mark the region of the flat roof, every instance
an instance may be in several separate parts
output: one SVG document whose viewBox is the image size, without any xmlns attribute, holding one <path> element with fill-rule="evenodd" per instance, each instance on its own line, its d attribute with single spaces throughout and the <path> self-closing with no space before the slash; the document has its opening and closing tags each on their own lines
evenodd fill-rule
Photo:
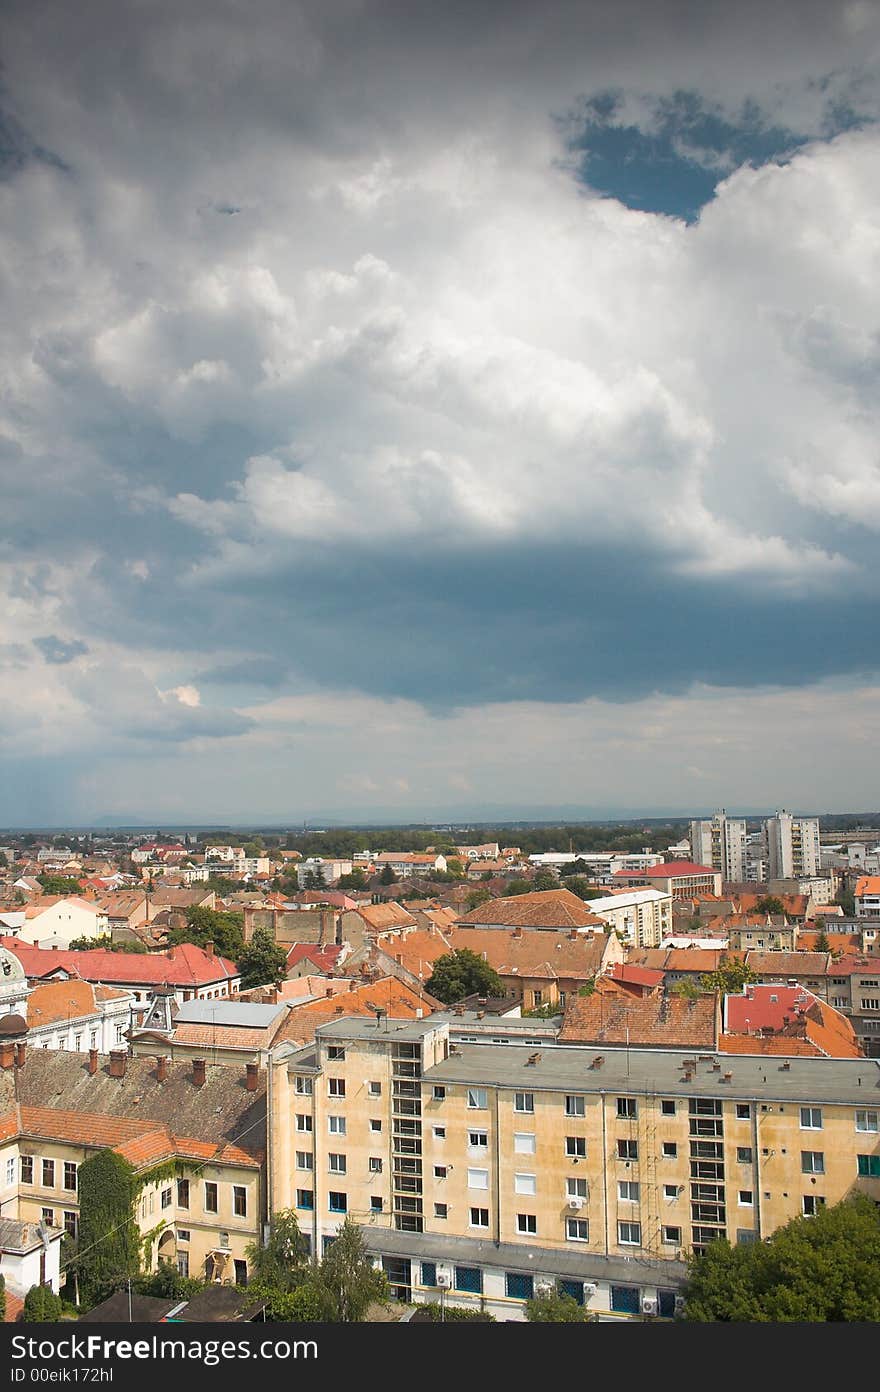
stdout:
<svg viewBox="0 0 880 1392">
<path fill-rule="evenodd" d="M 652 1287 L 677 1288 L 684 1284 L 687 1274 L 686 1263 L 673 1260 L 606 1256 L 599 1253 L 542 1248 L 533 1244 L 498 1243 L 466 1237 L 425 1232 L 417 1233 L 362 1225 L 359 1230 L 369 1252 L 391 1256 L 406 1256 L 471 1265 L 480 1265 L 543 1276 L 644 1284 Z"/>
<path fill-rule="evenodd" d="M 447 1022 L 434 1015 L 421 1020 L 402 1020 L 391 1018 L 383 1013 L 378 1025 L 375 1017 L 344 1017 L 317 1027 L 315 1031 L 316 1037 L 344 1038 L 372 1040 L 393 1038 L 400 1042 L 417 1042 Z"/>
<path fill-rule="evenodd" d="M 880 1102 L 880 1060 L 736 1055 L 708 1051 L 569 1046 L 560 1043 L 541 1051 L 517 1044 L 497 1045 L 459 1043 L 447 1059 L 424 1070 L 425 1081 L 465 1085 L 488 1085 L 521 1089 L 526 1082 L 529 1089 L 578 1093 L 653 1092 L 674 1097 L 720 1096 L 727 1092 L 740 1099 L 839 1103 L 877 1107 Z M 691 1082 L 686 1081 L 682 1064 L 687 1058 L 695 1061 Z M 603 1064 L 591 1068 L 592 1060 L 601 1057 Z"/>
<path fill-rule="evenodd" d="M 175 1017 L 175 1024 L 193 1023 L 250 1028 L 266 1028 L 289 1007 L 284 1003 L 272 1004 L 257 1004 L 249 1002 L 234 1002 L 217 999 L 213 1000 L 195 1000 L 184 1003 L 179 1009 Z"/>
</svg>

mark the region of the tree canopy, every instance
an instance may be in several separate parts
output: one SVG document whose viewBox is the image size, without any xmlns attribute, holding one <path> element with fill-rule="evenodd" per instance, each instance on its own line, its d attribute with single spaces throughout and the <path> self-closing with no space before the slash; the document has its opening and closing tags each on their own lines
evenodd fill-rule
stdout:
<svg viewBox="0 0 880 1392">
<path fill-rule="evenodd" d="M 716 991 L 722 994 L 740 994 L 745 984 L 759 980 L 758 976 L 741 960 L 723 957 L 720 961 L 717 969 L 711 973 L 703 974 L 700 980 L 700 988 L 704 991 Z"/>
<path fill-rule="evenodd" d="M 755 909 L 757 913 L 766 914 L 777 916 L 784 916 L 785 912 L 784 904 L 778 896 L 770 895 L 764 895 L 756 902 Z"/>
<path fill-rule="evenodd" d="M 863 1322 L 880 1320 L 880 1213 L 871 1199 L 860 1193 L 836 1205 L 820 1208 L 816 1216 L 797 1218 L 777 1230 L 768 1240 L 731 1247 L 725 1239 L 710 1244 L 702 1256 L 692 1258 L 685 1294 L 685 1320 L 697 1322 Z"/>
<path fill-rule="evenodd" d="M 356 1224 L 349 1215 L 345 1220 L 309 1283 L 322 1299 L 323 1319 L 332 1322 L 361 1322 L 371 1302 L 387 1299 L 388 1283 L 384 1272 L 374 1268 Z"/>
<path fill-rule="evenodd" d="M 220 911 L 202 906 L 189 906 L 186 911 L 186 925 L 169 931 L 167 937 L 169 944 L 192 943 L 204 948 L 208 942 L 213 942 L 217 953 L 238 963 L 245 946 L 243 931 L 243 916 L 241 912 Z"/>
<path fill-rule="evenodd" d="M 296 1212 L 290 1208 L 274 1213 L 270 1219 L 268 1240 L 265 1246 L 252 1242 L 246 1250 L 252 1280 L 271 1286 L 280 1291 L 291 1292 L 307 1278 L 309 1271 L 308 1244 L 300 1229 Z"/>
<path fill-rule="evenodd" d="M 249 943 L 238 954 L 237 963 L 241 972 L 241 989 L 244 990 L 254 986 L 279 984 L 285 978 L 287 957 L 284 949 L 276 944 L 270 930 L 258 927 Z"/>
<path fill-rule="evenodd" d="M 578 1304 L 573 1297 L 562 1292 L 557 1282 L 553 1290 L 536 1295 L 525 1302 L 525 1311 L 527 1322 L 585 1322 L 591 1318 L 588 1314 L 584 1306 Z"/>
<path fill-rule="evenodd" d="M 444 954 L 435 961 L 431 978 L 426 982 L 426 990 L 445 1004 L 450 1004 L 474 993 L 484 996 L 505 996 L 505 989 L 502 980 L 490 965 L 470 949 L 457 949 Z"/>
</svg>

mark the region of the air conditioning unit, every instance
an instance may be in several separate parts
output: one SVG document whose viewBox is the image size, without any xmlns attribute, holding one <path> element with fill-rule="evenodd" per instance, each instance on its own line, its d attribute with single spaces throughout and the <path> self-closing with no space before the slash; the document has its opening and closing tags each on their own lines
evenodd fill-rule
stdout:
<svg viewBox="0 0 880 1392">
<path fill-rule="evenodd" d="M 656 1298 L 647 1296 L 643 1296 L 641 1300 L 641 1313 L 647 1315 L 656 1315 L 658 1303 Z"/>
<path fill-rule="evenodd" d="M 676 1315 L 683 1313 L 685 1308 L 685 1298 L 680 1295 L 676 1295 L 674 1299 L 674 1311 Z"/>
<path fill-rule="evenodd" d="M 554 1284 L 546 1280 L 540 1280 L 535 1283 L 535 1290 L 537 1294 L 546 1296 L 552 1294 L 554 1290 Z"/>
<path fill-rule="evenodd" d="M 577 1196 L 569 1197 L 568 1207 L 573 1210 L 580 1210 L 584 1207 L 585 1201 L 582 1197 Z"/>
<path fill-rule="evenodd" d="M 597 1293 L 598 1287 L 596 1283 L 592 1282 L 585 1282 L 583 1287 L 585 1300 L 590 1298 Z"/>
<path fill-rule="evenodd" d="M 452 1289 L 453 1274 L 451 1266 L 438 1265 L 436 1272 L 436 1284 L 438 1288 L 448 1289 Z"/>
</svg>

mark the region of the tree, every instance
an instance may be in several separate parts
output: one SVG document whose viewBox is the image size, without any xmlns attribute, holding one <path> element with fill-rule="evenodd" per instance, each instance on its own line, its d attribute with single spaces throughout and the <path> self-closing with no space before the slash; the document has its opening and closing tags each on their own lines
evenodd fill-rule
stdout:
<svg viewBox="0 0 880 1392">
<path fill-rule="evenodd" d="M 744 984 L 758 980 L 757 976 L 743 961 L 721 957 L 717 971 L 701 975 L 700 988 L 705 992 L 714 991 L 719 992 L 723 995 L 734 994 L 741 994 Z"/>
<path fill-rule="evenodd" d="M 257 928 L 250 942 L 238 955 L 237 964 L 241 973 L 241 990 L 260 985 L 278 985 L 285 977 L 287 966 L 287 953 L 277 945 L 269 929 L 265 928 Z"/>
<path fill-rule="evenodd" d="M 557 876 L 553 871 L 548 868 L 543 868 L 538 870 L 532 883 L 532 889 L 536 891 L 546 891 L 559 888 L 559 881 Z"/>
<path fill-rule="evenodd" d="M 390 864 L 386 862 L 379 877 L 380 884 L 385 885 L 391 885 L 398 882 L 398 877 Z"/>
<path fill-rule="evenodd" d="M 477 888 L 468 895 L 466 902 L 466 908 L 468 912 L 479 906 L 483 903 L 490 901 L 493 897 L 491 891 L 485 888 Z"/>
<path fill-rule="evenodd" d="M 687 976 L 675 983 L 670 989 L 672 994 L 684 999 L 695 999 L 704 993 L 700 984 L 691 977 Z"/>
<path fill-rule="evenodd" d="M 531 881 L 520 878 L 516 878 L 509 881 L 504 890 L 504 897 L 511 897 L 522 894 L 532 892 L 534 887 Z"/>
<path fill-rule="evenodd" d="M 573 1297 L 562 1292 L 558 1283 L 553 1290 L 536 1295 L 526 1301 L 525 1306 L 526 1319 L 530 1322 L 584 1322 L 591 1318 L 584 1307 L 578 1304 Z"/>
<path fill-rule="evenodd" d="M 220 955 L 237 962 L 245 946 L 243 931 L 243 914 L 239 912 L 220 911 L 201 906 L 190 906 L 186 911 L 186 925 L 169 931 L 166 938 L 170 945 L 192 943 L 204 948 L 208 942 L 213 942 L 216 950 Z"/>
<path fill-rule="evenodd" d="M 855 917 L 855 912 L 854 891 L 850 888 L 841 888 L 834 902 L 842 908 L 843 912 L 846 917 Z"/>
<path fill-rule="evenodd" d="M 345 890 L 349 889 L 356 890 L 365 888 L 367 884 L 367 877 L 364 871 L 360 867 L 355 867 L 350 873 L 340 876 L 337 882 L 337 888 L 341 890 Z"/>
<path fill-rule="evenodd" d="M 445 1004 L 450 1004 L 472 994 L 483 996 L 503 996 L 505 992 L 504 984 L 493 968 L 470 949 L 457 949 L 444 954 L 435 961 L 432 975 L 426 984 L 426 991 Z"/>
<path fill-rule="evenodd" d="M 880 1320 L 880 1214 L 870 1197 L 859 1194 L 810 1217 L 794 1218 L 765 1241 L 731 1247 L 725 1239 L 710 1243 L 702 1257 L 692 1258 L 685 1292 L 685 1320 L 696 1322 L 875 1322 Z"/>
<path fill-rule="evenodd" d="M 333 1322 L 361 1322 L 372 1301 L 382 1301 L 388 1298 L 388 1283 L 384 1272 L 375 1269 L 356 1224 L 349 1215 L 342 1225 L 309 1284 L 321 1296 L 325 1320 Z"/>
<path fill-rule="evenodd" d="M 45 894 L 62 896 L 81 893 L 82 887 L 79 878 L 48 873 L 44 873 L 36 877 Z"/>
<path fill-rule="evenodd" d="M 784 916 L 785 912 L 784 904 L 779 897 L 771 895 L 765 895 L 756 902 L 755 911 L 760 914 L 767 914 L 777 916 Z"/>
<path fill-rule="evenodd" d="M 265 1247 L 256 1242 L 250 1244 L 246 1250 L 251 1276 L 251 1283 L 255 1282 L 279 1292 L 289 1293 L 303 1283 L 309 1272 L 308 1244 L 300 1229 L 296 1212 L 290 1208 L 274 1213 L 270 1219 L 268 1240 Z"/>
<path fill-rule="evenodd" d="M 55 1294 L 50 1286 L 37 1284 L 31 1287 L 27 1292 L 24 1299 L 23 1316 L 24 1321 L 28 1323 L 49 1323 L 60 1322 L 63 1317 L 63 1304 L 60 1295 Z"/>
<path fill-rule="evenodd" d="M 146 953 L 147 949 L 143 944 L 136 940 L 126 941 L 114 941 L 111 934 L 104 934 L 96 937 L 83 936 L 72 940 L 68 945 L 70 950 L 93 950 L 98 948 L 114 952 Z"/>
<path fill-rule="evenodd" d="M 814 926 L 818 928 L 819 934 L 816 942 L 815 951 L 826 953 L 831 951 L 831 945 L 825 927 L 824 919 L 817 919 Z"/>
<path fill-rule="evenodd" d="M 160 1260 L 156 1272 L 139 1279 L 135 1285 L 140 1294 L 161 1298 L 178 1300 L 191 1299 L 206 1287 L 206 1282 L 193 1277 L 185 1277 L 168 1260 Z"/>
<path fill-rule="evenodd" d="M 566 879 L 564 887 L 584 900 L 588 900 L 602 897 L 602 891 L 589 883 L 583 876 L 570 876 Z"/>
</svg>

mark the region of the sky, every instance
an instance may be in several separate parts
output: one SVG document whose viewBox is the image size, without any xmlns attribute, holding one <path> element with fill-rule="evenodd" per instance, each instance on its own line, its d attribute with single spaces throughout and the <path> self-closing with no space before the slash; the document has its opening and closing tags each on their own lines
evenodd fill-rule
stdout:
<svg viewBox="0 0 880 1392">
<path fill-rule="evenodd" d="M 191 0 L 6 1 L 0 96 L 0 825 L 513 818 L 752 809 L 865 810 L 878 806 L 880 403 L 880 3 L 876 1 L 551 0 L 540 6 L 509 0 Z"/>
</svg>

